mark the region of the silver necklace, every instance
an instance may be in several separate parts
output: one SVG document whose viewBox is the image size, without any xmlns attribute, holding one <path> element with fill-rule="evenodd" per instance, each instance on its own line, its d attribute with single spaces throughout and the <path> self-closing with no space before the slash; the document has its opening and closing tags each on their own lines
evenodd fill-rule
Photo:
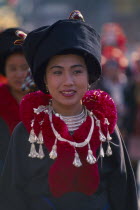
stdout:
<svg viewBox="0 0 140 210">
<path fill-rule="evenodd" d="M 48 113 L 49 114 L 49 118 L 52 130 L 55 136 L 55 142 L 52 148 L 52 150 L 49 155 L 51 159 L 53 159 L 57 158 L 57 141 L 66 142 L 70 144 L 70 145 L 74 147 L 75 153 L 74 162 L 73 160 L 73 165 L 77 166 L 75 167 L 80 167 L 82 164 L 80 160 L 79 155 L 76 150 L 76 148 L 80 148 L 85 146 L 88 145 L 88 152 L 87 159 L 86 159 L 89 164 L 94 164 L 96 162 L 96 158 L 94 156 L 89 144 L 94 130 L 94 122 L 93 113 L 88 111 L 87 111 L 91 119 L 91 127 L 87 137 L 84 141 L 80 143 L 74 142 L 71 141 L 62 137 L 56 130 L 53 124 L 52 119 L 52 112 L 53 114 L 52 107 Z"/>
<path fill-rule="evenodd" d="M 102 145 L 102 143 L 106 141 L 108 144 L 106 153 L 107 157 L 112 155 L 112 150 L 110 146 L 110 143 L 114 144 L 115 146 L 119 146 L 110 141 L 112 139 L 109 132 L 108 125 L 110 124 L 107 118 L 104 118 L 104 122 L 107 126 L 107 136 L 105 136 L 102 132 L 100 121 L 93 113 L 89 111 L 85 108 L 79 115 L 76 115 L 76 122 L 78 118 L 79 121 L 81 117 L 86 119 L 87 115 L 90 117 L 91 121 L 91 125 L 90 130 L 87 137 L 84 141 L 79 143 L 75 142 L 72 142 L 67 139 L 63 138 L 56 130 L 53 124 L 52 117 L 53 112 L 54 112 L 52 107 L 51 104 L 49 106 L 45 106 L 41 105 L 37 108 L 34 108 L 34 112 L 37 116 L 40 112 L 43 112 L 49 116 L 49 119 L 52 130 L 55 136 L 55 141 L 51 151 L 49 154 L 50 158 L 53 159 L 57 158 L 57 141 L 64 142 L 68 143 L 70 145 L 74 148 L 75 154 L 74 160 L 73 163 L 74 166 L 79 167 L 82 165 L 79 155 L 76 150 L 76 148 L 81 148 L 87 145 L 88 146 L 87 155 L 86 159 L 89 164 L 93 164 L 97 162 L 99 158 L 99 157 L 103 158 L 105 154 Z M 38 158 L 42 159 L 45 155 L 43 151 L 42 145 L 44 142 L 42 133 L 42 129 L 41 128 L 39 134 L 37 137 L 34 131 L 34 127 L 35 117 L 31 122 L 31 129 L 29 137 L 29 142 L 31 143 L 31 147 L 29 155 L 29 157 L 34 158 Z M 94 124 L 99 127 L 99 139 L 101 143 L 100 146 L 100 151 L 97 160 L 94 156 L 92 151 L 90 147 L 90 143 L 94 129 Z M 35 146 L 36 143 L 40 145 L 39 147 L 39 151 L 37 153 Z M 65 118 L 67 118 L 67 122 L 74 120 L 75 116 L 73 116 L 68 121 L 68 118 L 63 116 Z M 38 123 L 41 125 L 44 123 L 44 119 Z M 54 114 L 59 117 L 62 117 L 58 113 Z"/>
<path fill-rule="evenodd" d="M 61 117 L 59 118 L 64 121 L 68 128 L 69 133 L 70 132 L 73 132 L 79 128 L 82 123 L 86 120 L 87 116 L 87 111 L 84 107 L 82 111 L 80 114 L 72 116 L 64 116 L 57 113 L 55 113 L 54 109 L 53 112 L 57 117 Z"/>
</svg>

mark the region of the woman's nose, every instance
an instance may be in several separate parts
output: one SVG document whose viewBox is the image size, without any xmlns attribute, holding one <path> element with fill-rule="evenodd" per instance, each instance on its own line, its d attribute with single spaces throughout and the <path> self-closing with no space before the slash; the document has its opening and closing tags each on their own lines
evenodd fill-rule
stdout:
<svg viewBox="0 0 140 210">
<path fill-rule="evenodd" d="M 74 79 L 72 75 L 73 74 L 67 73 L 66 73 L 64 77 L 64 84 L 67 85 L 72 85 L 74 83 Z"/>
<path fill-rule="evenodd" d="M 23 71 L 23 70 L 19 68 L 17 71 L 17 77 L 22 78 L 26 77 L 27 73 L 27 71 Z"/>
</svg>

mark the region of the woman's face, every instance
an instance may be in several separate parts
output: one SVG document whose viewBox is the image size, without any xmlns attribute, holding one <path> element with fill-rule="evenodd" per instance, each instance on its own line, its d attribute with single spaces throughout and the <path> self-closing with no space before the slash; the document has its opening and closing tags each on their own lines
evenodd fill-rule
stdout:
<svg viewBox="0 0 140 210">
<path fill-rule="evenodd" d="M 27 74 L 28 68 L 29 68 L 27 63 L 23 54 L 15 53 L 17 54 L 13 54 L 8 57 L 6 61 L 5 68 L 5 72 L 7 79 L 8 83 L 12 90 L 18 91 L 22 91 L 21 88 L 22 85 L 24 81 Z"/>
<path fill-rule="evenodd" d="M 78 109 L 78 106 L 82 106 L 80 102 L 82 98 L 87 90 L 88 86 L 88 77 L 87 68 L 83 57 L 77 55 L 71 54 L 67 54 L 69 55 L 59 55 L 52 57 L 52 58 L 49 62 L 46 69 L 45 81 L 48 87 L 48 89 L 52 97 L 52 100 L 53 104 L 56 108 L 59 107 L 67 108 L 73 106 L 77 107 Z"/>
</svg>

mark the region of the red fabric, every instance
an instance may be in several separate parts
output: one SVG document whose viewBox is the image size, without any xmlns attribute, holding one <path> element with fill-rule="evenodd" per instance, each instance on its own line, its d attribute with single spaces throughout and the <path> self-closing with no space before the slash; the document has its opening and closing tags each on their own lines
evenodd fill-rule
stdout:
<svg viewBox="0 0 140 210">
<path fill-rule="evenodd" d="M 0 117 L 5 121 L 9 128 L 10 134 L 11 134 L 16 125 L 20 122 L 19 111 L 19 105 L 15 98 L 11 95 L 9 88 L 7 84 L 4 84 L 0 85 L 0 99 L 1 97 L 0 104 Z"/>
<path fill-rule="evenodd" d="M 86 159 L 88 150 L 88 146 L 81 148 L 76 149 L 79 155 L 82 165 L 79 169 L 72 164 L 74 159 L 74 148 L 67 143 L 57 141 L 57 152 L 58 156 L 50 168 L 48 177 L 50 189 L 54 196 L 58 197 L 68 192 L 82 192 L 88 195 L 92 195 L 97 189 L 100 181 L 99 176 L 98 167 L 97 163 L 92 165 L 87 163 Z M 53 144 L 54 146 L 55 137 L 51 128 L 48 114 L 46 114 L 43 112 L 37 115 L 33 113 L 33 108 L 36 108 L 40 105 L 47 105 L 51 97 L 38 91 L 30 94 L 24 97 L 21 104 L 21 117 L 24 124 L 28 131 L 32 130 L 31 129 L 31 121 L 35 118 L 34 129 L 37 136 L 41 128 L 45 144 L 49 152 L 51 151 Z M 107 127 L 104 123 L 104 118 L 107 117 L 110 123 L 109 130 L 111 134 L 114 130 L 117 118 L 116 115 L 116 108 L 113 101 L 108 94 L 102 91 L 98 90 L 94 91 L 88 91 L 83 99 L 83 103 L 87 109 L 93 111 L 97 118 L 101 120 L 102 130 L 106 136 Z M 74 132 L 72 137 L 69 133 L 66 125 L 60 118 L 53 115 L 53 122 L 54 126 L 57 131 L 62 137 L 75 142 L 83 142 L 87 138 L 89 131 L 91 127 L 91 120 L 88 115 L 87 120 Z M 94 131 L 90 143 L 91 148 L 95 157 L 96 157 L 96 152 L 100 144 L 98 128 L 95 123 Z M 38 123 L 44 120 L 44 123 L 40 129 L 40 124 Z"/>
<path fill-rule="evenodd" d="M 7 84 L 7 80 L 5 76 L 4 78 L 4 76 L 0 74 L 0 85 L 2 83 L 3 84 Z"/>
</svg>

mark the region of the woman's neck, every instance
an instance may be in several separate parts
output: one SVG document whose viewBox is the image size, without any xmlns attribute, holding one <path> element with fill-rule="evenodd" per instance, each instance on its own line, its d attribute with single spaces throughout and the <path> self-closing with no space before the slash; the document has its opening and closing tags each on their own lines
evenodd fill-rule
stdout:
<svg viewBox="0 0 140 210">
<path fill-rule="evenodd" d="M 10 90 L 12 95 L 15 99 L 16 99 L 19 104 L 21 100 L 26 93 L 23 91 L 17 91 L 12 89 Z"/>
<path fill-rule="evenodd" d="M 56 105 L 52 100 L 52 104 L 53 110 L 56 112 L 54 113 L 58 113 L 63 116 L 72 116 L 77 115 L 81 113 L 83 109 L 83 107 L 82 103 L 80 103 L 76 105 L 69 106 L 61 105 L 62 106 Z"/>
</svg>

